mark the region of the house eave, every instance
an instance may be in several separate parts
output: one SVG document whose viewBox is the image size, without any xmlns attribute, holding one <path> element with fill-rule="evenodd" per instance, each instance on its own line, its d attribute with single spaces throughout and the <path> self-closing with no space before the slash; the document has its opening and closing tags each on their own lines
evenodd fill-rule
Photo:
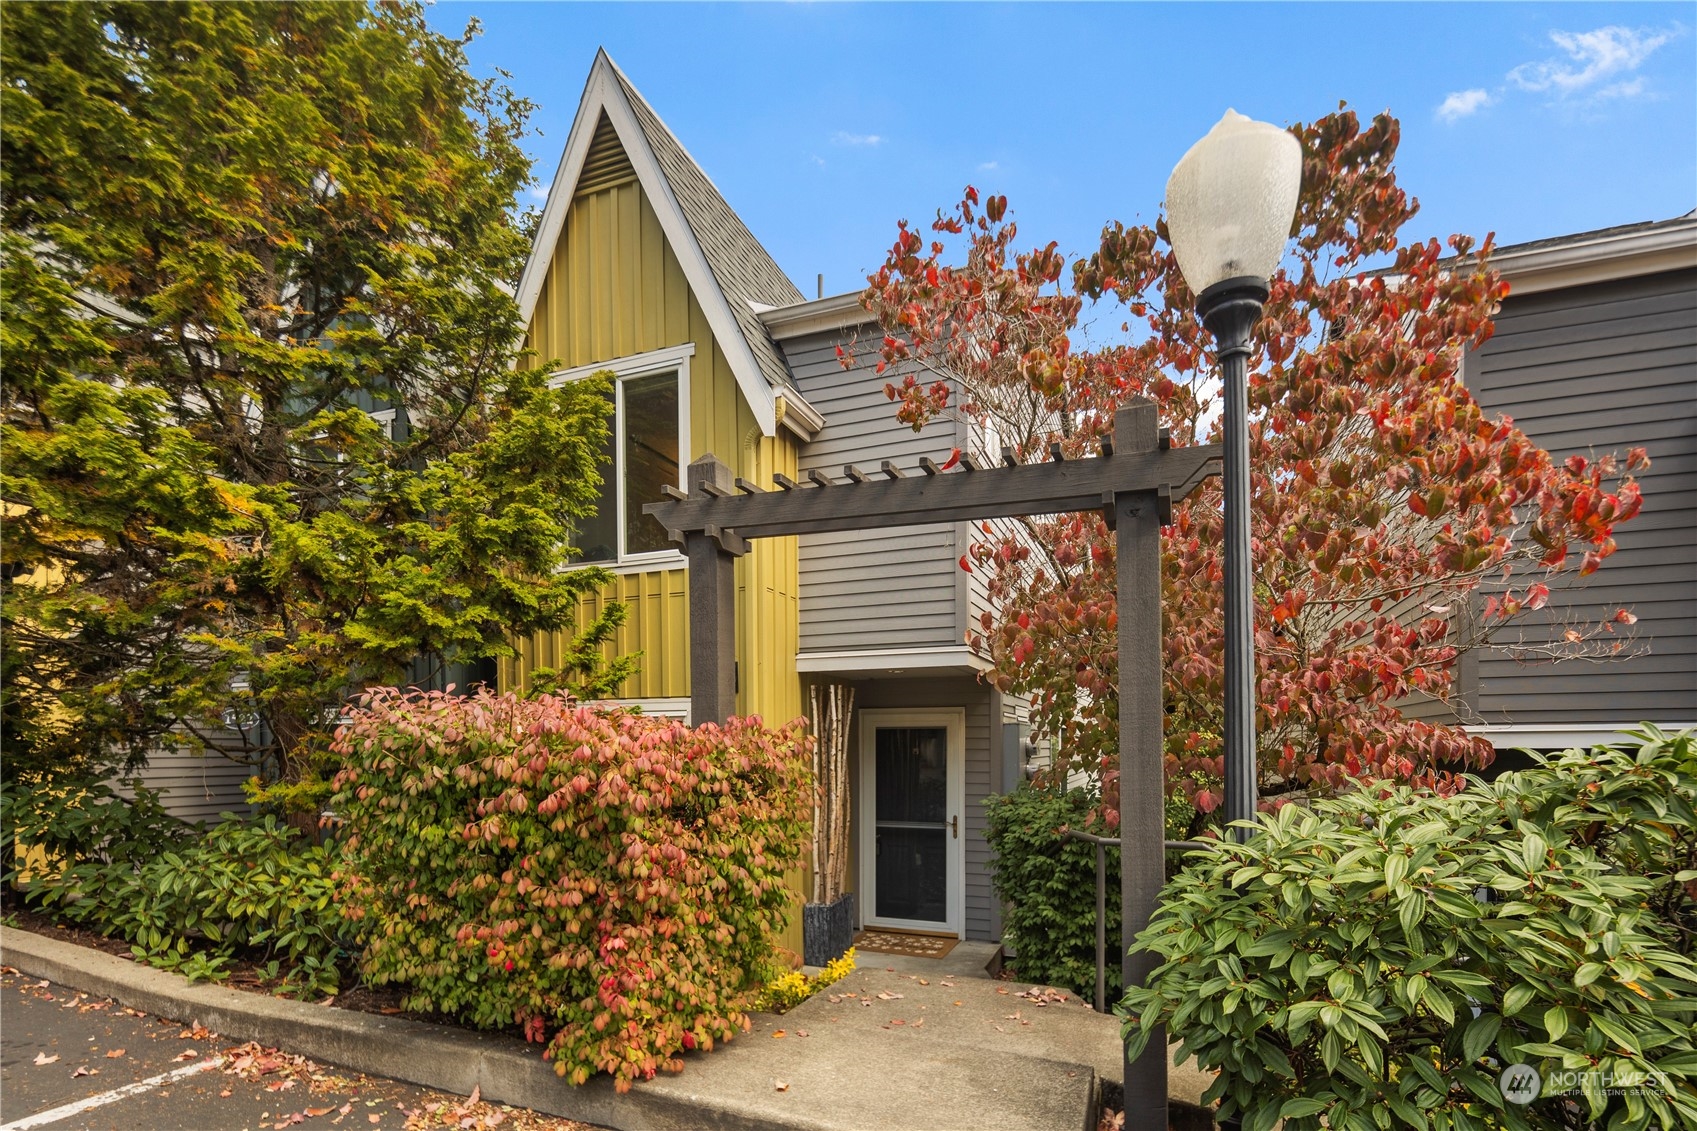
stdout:
<svg viewBox="0 0 1697 1131">
<path fill-rule="evenodd" d="M 1697 217 L 1687 216 L 1674 221 L 1638 229 L 1583 234 L 1573 239 L 1541 246 L 1499 248 L 1490 261 L 1509 283 L 1514 296 L 1682 269 L 1697 267 Z"/>
<path fill-rule="evenodd" d="M 860 303 L 860 290 L 797 304 L 760 311 L 758 316 L 775 341 L 781 341 L 820 332 L 846 329 L 872 323 L 872 316 Z"/>
<path fill-rule="evenodd" d="M 994 666 L 990 659 L 963 646 L 946 646 L 883 650 L 804 651 L 796 653 L 797 672 L 877 675 L 922 671 L 932 674 L 974 674 L 990 670 Z"/>
</svg>

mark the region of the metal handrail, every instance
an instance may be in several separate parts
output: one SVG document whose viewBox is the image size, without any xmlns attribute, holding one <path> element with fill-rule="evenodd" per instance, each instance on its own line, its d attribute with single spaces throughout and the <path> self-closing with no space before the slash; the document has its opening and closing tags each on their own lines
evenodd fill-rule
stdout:
<svg viewBox="0 0 1697 1131">
<path fill-rule="evenodd" d="M 1105 849 L 1110 846 L 1120 847 L 1122 842 L 1118 837 L 1105 837 L 1070 828 L 1064 833 L 1067 838 L 1090 843 L 1095 846 L 1096 876 L 1096 965 L 1095 1010 L 1100 1013 L 1106 1013 L 1106 914 Z M 1168 851 L 1177 850 L 1209 849 L 1221 846 L 1221 841 L 1166 840 L 1163 847 Z"/>
</svg>

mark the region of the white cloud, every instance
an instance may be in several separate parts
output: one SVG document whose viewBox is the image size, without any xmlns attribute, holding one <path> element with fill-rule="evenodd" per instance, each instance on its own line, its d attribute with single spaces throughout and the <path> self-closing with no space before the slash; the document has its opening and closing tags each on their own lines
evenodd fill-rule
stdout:
<svg viewBox="0 0 1697 1131">
<path fill-rule="evenodd" d="M 991 172 L 999 170 L 999 163 L 993 160 L 982 163 L 977 166 L 977 171 L 982 172 Z"/>
<path fill-rule="evenodd" d="M 1551 31 L 1549 38 L 1567 57 L 1520 64 L 1508 73 L 1508 80 L 1520 89 L 1533 92 L 1553 92 L 1564 97 L 1581 93 L 1616 75 L 1637 70 L 1657 49 L 1674 38 L 1680 29 L 1652 32 L 1611 25 L 1587 32 Z M 1616 83 L 1606 88 L 1608 97 L 1628 97 L 1643 92 L 1644 82 L 1640 79 Z"/>
<path fill-rule="evenodd" d="M 826 166 L 826 160 L 816 154 L 810 154 L 811 161 L 817 166 L 822 168 Z"/>
<path fill-rule="evenodd" d="M 1481 87 L 1450 93 L 1436 111 L 1438 117 L 1449 124 L 1469 116 L 1492 103 L 1493 99 L 1490 94 Z"/>
<path fill-rule="evenodd" d="M 838 131 L 833 138 L 833 143 L 837 145 L 863 147 L 874 147 L 879 145 L 885 140 L 882 136 L 875 134 L 853 134 L 846 131 Z"/>
<path fill-rule="evenodd" d="M 540 202 L 546 202 L 552 183 L 532 186 L 528 191 L 531 197 Z"/>
<path fill-rule="evenodd" d="M 1631 98 L 1644 94 L 1646 87 L 1644 76 L 1639 76 L 1630 80 L 1612 84 L 1598 90 L 1595 97 L 1600 100 L 1612 98 Z"/>
</svg>

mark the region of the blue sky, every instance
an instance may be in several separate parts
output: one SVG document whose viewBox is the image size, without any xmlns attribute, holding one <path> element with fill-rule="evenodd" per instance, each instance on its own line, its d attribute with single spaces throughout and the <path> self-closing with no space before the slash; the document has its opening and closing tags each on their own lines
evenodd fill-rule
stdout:
<svg viewBox="0 0 1697 1131">
<path fill-rule="evenodd" d="M 474 14 L 485 31 L 469 50 L 478 73 L 505 68 L 515 89 L 538 104 L 531 147 L 542 186 L 552 177 L 596 47 L 605 47 L 806 295 L 823 271 L 827 295 L 858 288 L 892 242 L 897 218 L 926 222 L 967 184 L 1008 196 L 1026 245 L 1056 240 L 1069 255 L 1090 251 L 1105 220 L 1152 219 L 1173 163 L 1228 108 L 1279 124 L 1315 118 L 1345 100 L 1364 116 L 1388 107 L 1403 123 L 1398 176 L 1423 204 L 1406 237 L 1497 231 L 1501 244 L 1683 214 L 1697 207 L 1697 4 L 577 4 L 448 0 L 430 10 L 435 27 L 457 33 Z"/>
</svg>

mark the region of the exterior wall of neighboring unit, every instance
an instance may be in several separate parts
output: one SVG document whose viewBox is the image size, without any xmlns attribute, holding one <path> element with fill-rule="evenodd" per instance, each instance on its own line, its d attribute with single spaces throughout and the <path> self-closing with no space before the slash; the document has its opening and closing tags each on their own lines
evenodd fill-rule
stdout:
<svg viewBox="0 0 1697 1131">
<path fill-rule="evenodd" d="M 770 483 L 773 473 L 796 475 L 796 444 L 787 432 L 764 437 L 631 165 L 604 117 L 591 148 L 537 301 L 528 344 L 536 361 L 568 370 L 692 343 L 696 350 L 689 360 L 688 461 L 710 452 L 754 483 Z M 775 722 L 787 722 L 803 712 L 794 664 L 797 626 L 796 545 L 792 539 L 761 539 L 737 564 L 739 712 L 760 714 Z M 604 592 L 583 602 L 581 617 L 592 617 L 608 600 L 627 603 L 628 619 L 609 646 L 609 654 L 642 653 L 641 671 L 621 689 L 621 698 L 678 698 L 689 695 L 686 576 L 681 556 L 673 561 L 623 571 Z M 502 686 L 522 685 L 532 667 L 555 665 L 565 639 L 558 634 L 543 634 L 521 643 L 521 657 L 503 666 Z"/>
<path fill-rule="evenodd" d="M 960 572 L 955 564 L 963 549 L 957 523 L 800 536 L 799 644 L 802 652 L 887 651 L 961 646 L 964 620 L 960 604 Z M 895 407 L 884 393 L 885 376 L 876 373 L 876 335 L 853 350 L 854 367 L 845 370 L 837 357 L 837 345 L 852 345 L 853 331 L 829 330 L 780 341 L 800 393 L 827 420 L 824 428 L 799 454 L 801 474 L 813 468 L 841 481 L 843 465 L 854 464 L 871 475 L 887 459 L 909 473 L 917 473 L 921 455 L 942 461 L 957 444 L 955 423 L 937 420 L 918 433 L 895 419 Z"/>
<path fill-rule="evenodd" d="M 1506 299 L 1492 339 L 1466 360 L 1465 382 L 1486 410 L 1508 414 L 1533 439 L 1559 459 L 1646 448 L 1654 465 L 1637 477 L 1645 498 L 1641 515 L 1615 528 L 1618 549 L 1594 575 L 1552 593 L 1552 631 L 1559 638 L 1563 613 L 1594 622 L 1615 607 L 1627 607 L 1639 618 L 1623 657 L 1599 663 L 1530 664 L 1492 650 L 1462 669 L 1473 709 L 1487 726 L 1610 727 L 1644 721 L 1688 724 L 1697 720 L 1697 270 L 1680 270 L 1544 291 Z"/>
<path fill-rule="evenodd" d="M 225 812 L 246 816 L 253 812 L 240 786 L 257 772 L 253 766 L 236 762 L 215 753 L 202 753 L 174 749 L 152 753 L 145 767 L 135 775 L 142 785 L 161 794 L 160 802 L 169 813 L 185 821 L 215 823 Z M 132 796 L 131 791 L 121 783 L 114 784 L 121 795 Z"/>
</svg>

